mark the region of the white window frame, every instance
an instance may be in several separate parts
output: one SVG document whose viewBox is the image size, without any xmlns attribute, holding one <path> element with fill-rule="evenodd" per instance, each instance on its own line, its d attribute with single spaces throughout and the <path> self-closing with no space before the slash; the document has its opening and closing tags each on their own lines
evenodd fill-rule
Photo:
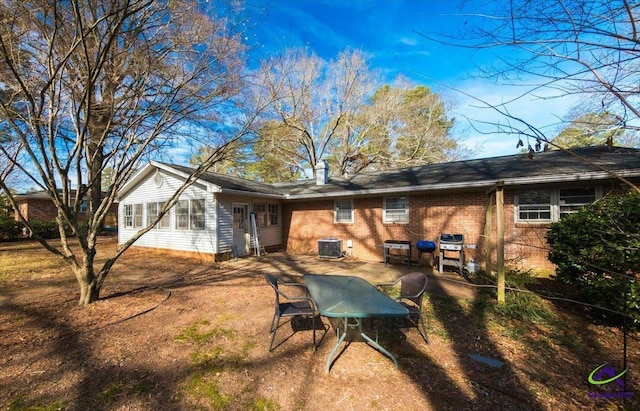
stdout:
<svg viewBox="0 0 640 411">
<path fill-rule="evenodd" d="M 204 198 L 196 199 L 190 200 L 189 215 L 189 226 L 191 230 L 197 231 L 201 231 L 205 230 L 206 226 L 206 202 Z"/>
<path fill-rule="evenodd" d="M 268 223 L 269 226 L 279 226 L 280 219 L 279 216 L 280 211 L 280 207 L 278 203 L 267 203 Z"/>
<path fill-rule="evenodd" d="M 135 203 L 137 204 L 133 204 L 133 228 L 142 228 L 143 226 L 143 216 L 144 210 L 143 212 L 144 207 L 142 203 Z"/>
<path fill-rule="evenodd" d="M 163 202 L 153 202 L 146 204 L 147 216 L 147 225 L 151 224 L 157 217 L 165 203 Z M 166 212 L 159 221 L 154 228 L 157 229 L 170 229 L 170 217 L 169 212 Z M 155 208 L 155 211 L 152 209 Z"/>
<path fill-rule="evenodd" d="M 408 197 L 404 196 L 398 196 L 396 197 L 385 197 L 383 200 L 383 223 L 396 224 L 409 224 L 409 202 Z M 398 199 L 404 199 L 404 209 L 399 208 L 389 209 L 387 203 L 392 201 Z"/>
<path fill-rule="evenodd" d="M 591 204 L 602 197 L 602 187 L 566 187 L 558 189 L 558 219 L 560 220 L 564 216 L 575 213 L 583 206 Z M 567 199 L 584 197 L 586 194 L 572 194 L 566 193 L 563 195 L 562 191 L 576 190 L 580 190 L 583 189 L 593 189 L 593 200 L 585 202 L 586 201 L 574 201 L 567 204 Z"/>
<path fill-rule="evenodd" d="M 267 227 L 267 202 L 258 202 L 254 203 L 252 208 L 256 215 L 256 221 L 257 227 L 262 228 Z"/>
<path fill-rule="evenodd" d="M 175 229 L 177 230 L 184 231 L 189 229 L 189 200 L 178 200 L 175 205 L 174 209 L 175 217 Z"/>
<path fill-rule="evenodd" d="M 123 209 L 124 219 L 124 227 L 127 228 L 133 228 L 133 204 L 125 204 Z"/>
<path fill-rule="evenodd" d="M 352 199 L 338 199 L 334 201 L 334 223 L 338 224 L 343 223 L 347 224 L 350 223 L 354 223 L 354 203 Z M 340 212 L 348 213 L 348 217 L 343 219 Z M 344 206 L 348 204 L 348 207 L 344 207 Z"/>
<path fill-rule="evenodd" d="M 175 219 L 175 229 L 182 231 L 188 230 L 193 231 L 202 231 L 206 229 L 206 201 L 203 197 L 198 199 L 179 200 L 174 207 Z"/>
<path fill-rule="evenodd" d="M 170 210 L 168 210 L 162 217 L 158 223 L 156 227 L 156 228 L 161 229 L 169 229 L 171 228 L 170 215 Z M 158 213 L 165 206 L 166 202 L 158 202 Z"/>
<path fill-rule="evenodd" d="M 590 204 L 592 202 L 573 202 L 569 204 L 563 203 L 565 200 L 561 194 L 562 190 L 587 189 L 593 189 L 594 195 L 594 202 L 602 197 L 602 187 L 598 186 L 593 187 L 564 187 L 540 189 L 535 189 L 521 192 L 515 194 L 514 203 L 515 222 L 534 224 L 547 224 L 560 221 L 563 216 L 576 212 L 579 207 Z M 541 191 L 543 190 L 548 191 L 550 195 L 549 204 L 538 204 L 539 207 L 548 206 L 550 218 L 541 218 L 537 219 L 533 218 L 521 218 L 521 205 L 519 201 L 522 193 L 533 191 Z M 535 205 L 526 205 L 529 206 L 537 206 Z M 570 199 L 570 196 L 565 197 Z"/>
<path fill-rule="evenodd" d="M 554 206 L 553 208 L 555 194 L 553 189 L 543 188 L 541 189 L 535 189 L 523 191 L 516 194 L 515 199 L 515 214 L 516 222 L 541 223 L 549 223 L 553 222 L 554 216 Z M 549 201 L 544 203 L 532 204 L 520 204 L 520 196 L 526 193 L 538 192 L 539 191 L 549 192 Z M 540 214 L 545 213 L 549 213 L 549 218 L 521 218 L 521 212 L 536 213 Z"/>
</svg>

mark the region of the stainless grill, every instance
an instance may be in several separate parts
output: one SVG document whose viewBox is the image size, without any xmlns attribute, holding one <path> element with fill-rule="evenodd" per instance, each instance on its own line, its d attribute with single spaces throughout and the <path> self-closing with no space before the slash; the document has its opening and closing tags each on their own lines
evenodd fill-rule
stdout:
<svg viewBox="0 0 640 411">
<path fill-rule="evenodd" d="M 438 243 L 439 253 L 439 271 L 443 272 L 444 266 L 452 266 L 458 268 L 460 275 L 463 275 L 464 261 L 464 236 L 461 234 L 440 234 Z"/>
</svg>

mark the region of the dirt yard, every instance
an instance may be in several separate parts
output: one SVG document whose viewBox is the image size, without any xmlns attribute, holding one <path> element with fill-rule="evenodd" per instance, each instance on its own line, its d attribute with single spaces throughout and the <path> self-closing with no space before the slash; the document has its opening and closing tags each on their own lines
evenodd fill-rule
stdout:
<svg viewBox="0 0 640 411">
<path fill-rule="evenodd" d="M 586 380 L 593 369 L 605 363 L 622 372 L 622 333 L 614 328 L 592 325 L 574 307 L 541 299 L 542 308 L 552 314 L 520 320 L 495 309 L 493 299 L 480 295 L 468 298 L 446 296 L 431 286 L 425 302 L 428 342 L 424 342 L 414 327 L 381 334 L 380 342 L 398 357 L 399 367 L 366 343 L 355 339 L 339 356 L 327 375 L 324 363 L 336 340 L 335 332 L 325 317 L 326 334 L 319 330 L 320 346 L 314 354 L 310 329 L 303 323 L 285 324 L 278 331 L 275 350 L 267 352 L 274 294 L 264 279 L 264 273 L 281 271 L 275 255 L 216 264 L 132 249 L 115 265 L 97 302 L 85 308 L 77 307 L 77 286 L 69 271 L 32 242 L 0 244 L 0 407 L 5 410 L 331 410 L 480 410 L 639 409 L 640 343 L 638 333 L 628 336 L 626 401 L 601 397 L 623 395 L 617 382 L 596 386 Z M 289 258 L 289 268 L 298 274 L 321 271 L 316 257 Z M 355 273 L 364 266 L 358 261 L 326 262 L 348 273 L 351 264 Z M 499 360 L 502 365 L 496 368 L 472 358 Z"/>
</svg>

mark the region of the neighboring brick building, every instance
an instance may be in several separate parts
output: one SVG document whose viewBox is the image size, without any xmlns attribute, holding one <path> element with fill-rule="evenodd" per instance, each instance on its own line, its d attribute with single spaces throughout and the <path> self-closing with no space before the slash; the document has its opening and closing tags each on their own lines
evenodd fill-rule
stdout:
<svg viewBox="0 0 640 411">
<path fill-rule="evenodd" d="M 36 192 L 28 193 L 16 195 L 15 197 L 20 213 L 24 216 L 27 221 L 44 220 L 55 220 L 57 215 L 57 211 L 47 191 L 38 191 Z M 105 227 L 111 227 L 115 229 L 117 226 L 117 204 L 112 207 L 112 209 L 105 220 Z M 86 218 L 86 202 L 81 205 L 79 218 L 82 220 Z M 14 215 L 15 220 L 18 221 L 18 216 Z"/>
<path fill-rule="evenodd" d="M 640 180 L 640 149 L 588 147 L 567 152 L 556 151 L 460 161 L 372 173 L 364 173 L 349 177 L 328 177 L 329 171 L 323 161 L 317 171 L 317 179 L 275 184 L 264 184 L 213 173 L 203 175 L 181 201 L 182 207 L 170 209 L 165 221 L 143 236 L 135 245 L 174 250 L 192 250 L 202 254 L 218 254 L 232 250 L 249 252 L 250 244 L 254 244 L 249 215 L 255 215 L 264 244 L 272 248 L 280 247 L 293 254 L 319 254 L 319 241 L 342 240 L 339 252 L 362 260 L 383 261 L 383 243 L 387 240 L 410 241 L 413 259 L 417 260 L 416 243 L 421 240 L 437 241 L 441 234 L 463 234 L 467 260 L 472 258 L 481 265 L 485 262 L 486 231 L 494 244 L 497 238 L 496 189 L 503 195 L 505 260 L 507 265 L 542 272 L 550 272 L 555 268 L 547 259 L 546 233 L 551 223 L 612 191 L 622 189 L 621 176 L 637 184 Z M 125 241 L 154 217 L 161 206 L 193 170 L 186 167 L 151 162 L 125 186 L 120 195 L 120 243 Z M 188 226 L 192 213 L 199 224 Z M 488 214 L 491 219 L 490 230 L 487 224 Z M 186 207 L 194 202 L 197 207 Z"/>
</svg>

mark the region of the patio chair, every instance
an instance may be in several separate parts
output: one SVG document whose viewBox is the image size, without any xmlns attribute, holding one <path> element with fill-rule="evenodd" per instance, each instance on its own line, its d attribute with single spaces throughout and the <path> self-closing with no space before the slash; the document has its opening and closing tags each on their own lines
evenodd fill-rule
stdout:
<svg viewBox="0 0 640 411">
<path fill-rule="evenodd" d="M 425 273 L 419 272 L 411 272 L 392 282 L 382 283 L 378 283 L 377 286 L 382 287 L 397 287 L 399 283 L 399 294 L 394 298 L 399 302 L 405 306 L 409 312 L 407 319 L 417 328 L 422 338 L 427 341 L 426 334 L 426 329 L 423 318 L 422 312 L 423 300 L 423 296 L 426 289 L 428 279 Z"/>
<path fill-rule="evenodd" d="M 269 352 L 272 351 L 276 333 L 280 325 L 280 319 L 286 317 L 290 317 L 292 322 L 297 317 L 311 317 L 312 321 L 313 337 L 313 343 L 314 353 L 316 350 L 316 327 L 315 323 L 316 315 L 316 310 L 315 305 L 306 288 L 303 284 L 284 282 L 273 274 L 266 274 L 265 276 L 267 281 L 275 291 L 275 309 L 270 331 L 271 334 L 269 348 Z M 285 293 L 283 289 L 292 290 L 289 294 Z M 299 290 L 294 294 L 290 293 L 296 289 Z"/>
</svg>

